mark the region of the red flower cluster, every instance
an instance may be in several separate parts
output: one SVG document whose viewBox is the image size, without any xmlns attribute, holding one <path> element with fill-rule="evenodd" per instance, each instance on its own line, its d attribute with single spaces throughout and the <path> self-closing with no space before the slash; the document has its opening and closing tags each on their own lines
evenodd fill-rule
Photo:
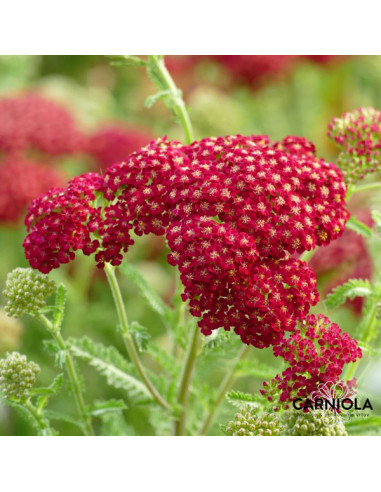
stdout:
<svg viewBox="0 0 381 492">
<path fill-rule="evenodd" d="M 296 322 L 307 314 L 310 306 L 318 301 L 315 276 L 308 266 L 298 260 L 289 258 L 289 254 L 310 249 L 316 244 L 327 244 L 342 233 L 348 213 L 345 207 L 345 188 L 339 171 L 333 166 L 313 156 L 313 145 L 303 139 L 289 138 L 273 144 L 264 136 L 238 136 L 205 139 L 187 146 L 161 139 L 134 153 L 124 162 L 109 167 L 103 176 L 92 173 L 71 181 L 66 190 L 54 191 L 33 204 L 25 222 L 30 232 L 25 241 L 26 254 L 32 266 L 46 272 L 73 258 L 76 250 L 82 250 L 86 254 L 96 253 L 95 258 L 100 268 L 107 262 L 117 265 L 121 263 L 123 254 L 133 242 L 129 233 L 166 235 L 172 252 L 168 261 L 179 266 L 185 289 L 184 298 L 190 300 L 192 314 L 201 317 L 200 326 L 205 334 L 217 328 L 234 329 L 245 343 L 263 347 L 273 344 L 287 331 L 294 331 Z"/>
<path fill-rule="evenodd" d="M 87 146 L 87 152 L 95 158 L 96 162 L 101 169 L 106 169 L 110 165 L 121 162 L 132 153 L 148 144 L 153 137 L 147 132 L 133 128 L 124 128 L 116 125 L 112 125 L 99 130 L 89 138 Z"/>
<path fill-rule="evenodd" d="M 337 324 L 333 323 L 326 317 L 322 315 L 311 315 L 302 320 L 300 331 L 291 334 L 289 338 L 285 338 L 273 348 L 274 355 L 282 357 L 289 364 L 288 368 L 275 378 L 269 385 L 265 384 L 265 389 L 261 390 L 262 394 L 268 395 L 271 400 L 272 389 L 275 385 L 280 391 L 280 402 L 290 401 L 295 398 L 306 398 L 316 389 L 318 384 L 329 382 L 335 383 L 339 380 L 344 364 L 354 362 L 363 355 L 357 341 L 341 330 Z"/>
<path fill-rule="evenodd" d="M 212 57 L 231 72 L 235 79 L 241 82 L 256 86 L 262 82 L 267 78 L 273 78 L 286 71 L 289 69 L 295 57 L 290 55 L 213 55 Z"/>
<path fill-rule="evenodd" d="M 233 137 L 207 138 L 181 149 L 185 157 L 179 172 L 171 177 L 171 191 L 168 197 L 174 206 L 173 214 L 180 218 L 196 215 L 216 216 L 220 220 L 256 238 L 257 248 L 261 257 L 283 257 L 285 252 L 294 253 L 312 249 L 316 245 L 327 244 L 342 234 L 349 215 L 345 207 L 345 194 L 346 190 L 341 174 L 335 166 L 308 155 L 291 154 L 292 146 L 288 147 L 286 153 L 276 149 L 279 143 L 272 146 L 266 137 L 243 137 L 238 135 Z"/>
<path fill-rule="evenodd" d="M 341 151 L 338 160 L 338 164 L 343 171 L 345 177 L 348 182 L 355 182 L 366 175 L 375 171 L 379 167 L 381 156 L 381 112 L 373 108 L 360 108 L 352 112 L 343 114 L 341 118 L 333 118 L 329 125 L 328 135 L 337 144 Z"/>
<path fill-rule="evenodd" d="M 5 98 L 0 100 L 0 151 L 1 155 L 0 168 L 0 187 L 1 191 L 0 206 L 0 222 L 17 222 L 23 214 L 26 208 L 32 200 L 53 187 L 63 185 L 63 177 L 51 166 L 55 156 L 78 151 L 82 145 L 83 139 L 70 115 L 61 107 L 36 95 L 30 94 L 15 98 Z M 34 161 L 38 156 L 38 162 Z"/>
<path fill-rule="evenodd" d="M 47 165 L 32 162 L 20 156 L 7 156 L 0 164 L 0 222 L 9 223 L 15 222 L 21 217 L 32 200 L 48 190 L 52 187 L 62 185 L 64 181 L 61 175 L 53 168 Z"/>
<path fill-rule="evenodd" d="M 5 98 L 0 101 L 0 150 L 8 152 L 32 150 L 36 150 L 51 155 L 56 155 L 75 152 L 81 148 L 82 142 L 82 137 L 69 113 L 62 107 L 37 95 L 29 94 L 16 98 Z"/>
<path fill-rule="evenodd" d="M 373 265 L 371 256 L 364 238 L 350 229 L 346 229 L 341 237 L 324 248 L 318 249 L 309 262 L 317 277 L 322 277 L 325 282 L 324 292 L 326 294 L 336 287 L 344 283 L 353 278 L 371 279 L 373 272 Z M 361 221 L 369 226 L 373 225 L 369 211 L 363 211 L 355 214 Z M 359 297 L 352 301 L 348 301 L 353 308 L 356 314 L 361 314 L 363 303 L 363 298 Z"/>
<path fill-rule="evenodd" d="M 185 289 L 183 300 L 190 300 L 190 313 L 201 318 L 199 325 L 204 335 L 209 335 L 215 329 L 222 327 L 227 330 L 234 329 L 244 343 L 253 345 L 260 348 L 266 347 L 277 342 L 284 332 L 293 330 L 297 320 L 306 315 L 311 305 L 317 303 L 318 297 L 314 275 L 306 263 L 293 259 L 284 259 L 260 258 L 256 246 L 254 238 L 248 234 L 204 216 L 172 223 L 167 230 L 167 238 L 170 249 L 169 262 L 178 266 Z"/>
<path fill-rule="evenodd" d="M 96 190 L 100 188 L 101 178 L 97 173 L 89 173 L 70 180 L 66 188 L 62 189 L 53 188 L 46 194 L 35 200 L 30 207 L 24 223 L 30 231 L 24 242 L 25 255 L 32 267 L 46 273 L 74 259 L 76 250 L 81 250 L 86 254 L 93 254 L 98 248 L 100 242 L 90 236 L 91 232 L 97 233 L 101 222 L 100 213 L 100 207 L 96 208 L 93 204 Z"/>
</svg>

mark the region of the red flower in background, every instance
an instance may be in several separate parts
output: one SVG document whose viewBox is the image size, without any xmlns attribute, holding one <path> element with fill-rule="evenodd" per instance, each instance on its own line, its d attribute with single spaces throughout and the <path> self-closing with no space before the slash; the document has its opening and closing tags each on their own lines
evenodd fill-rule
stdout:
<svg viewBox="0 0 381 492">
<path fill-rule="evenodd" d="M 311 267 L 315 272 L 318 277 L 326 277 L 326 281 L 324 284 L 324 295 L 326 296 L 331 290 L 353 278 L 370 279 L 373 273 L 373 268 L 372 259 L 367 246 L 366 242 L 363 237 L 347 228 L 341 237 L 324 248 L 319 248 L 312 257 L 309 263 Z M 356 213 L 356 217 L 368 226 L 372 225 L 371 213 L 367 210 Z M 353 307 L 356 314 L 360 314 L 363 306 L 363 298 L 358 298 L 347 302 Z"/>
<path fill-rule="evenodd" d="M 63 176 L 55 169 L 48 165 L 30 161 L 21 156 L 15 155 L 9 155 L 3 159 L 0 165 L 0 222 L 7 223 L 13 223 L 18 221 L 25 211 L 32 200 L 53 187 L 63 186 L 64 182 Z"/>
<path fill-rule="evenodd" d="M 100 129 L 89 138 L 87 145 L 87 152 L 94 157 L 98 166 L 102 169 L 106 169 L 110 165 L 124 161 L 129 155 L 148 144 L 152 140 L 152 136 L 149 132 L 132 127 L 131 128 L 114 125 L 110 125 Z"/>
<path fill-rule="evenodd" d="M 63 186 L 65 180 L 62 174 L 54 167 L 56 158 L 62 155 L 80 151 L 83 147 L 84 137 L 79 131 L 73 119 L 65 109 L 53 102 L 34 94 L 26 94 L 18 97 L 7 97 L 0 100 L 0 222 L 17 223 L 32 200 L 53 187 Z"/>
<path fill-rule="evenodd" d="M 257 86 L 265 80 L 269 78 L 274 78 L 289 70 L 296 56 L 286 55 L 213 55 L 212 58 L 225 67 L 231 74 L 235 81 L 241 82 L 253 86 Z"/>
<path fill-rule="evenodd" d="M 0 100 L 0 150 L 7 152 L 34 150 L 51 155 L 58 155 L 76 152 L 82 149 L 83 137 L 70 114 L 60 105 L 34 94 L 27 94 L 21 96 L 4 98 Z"/>
</svg>

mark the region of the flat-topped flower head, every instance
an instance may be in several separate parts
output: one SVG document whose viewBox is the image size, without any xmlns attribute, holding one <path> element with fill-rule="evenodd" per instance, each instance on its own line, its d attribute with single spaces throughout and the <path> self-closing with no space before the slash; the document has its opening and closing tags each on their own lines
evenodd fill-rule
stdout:
<svg viewBox="0 0 381 492">
<path fill-rule="evenodd" d="M 228 436 L 278 436 L 283 433 L 285 427 L 278 415 L 274 413 L 265 412 L 259 413 L 257 409 L 247 406 L 235 415 L 235 418 L 227 424 L 225 431 Z"/>
<path fill-rule="evenodd" d="M 130 233 L 163 235 L 171 224 L 183 223 L 198 217 L 215 218 L 234 232 L 247 234 L 253 239 L 259 257 L 279 259 L 295 252 L 301 253 L 318 245 L 327 244 L 342 233 L 348 216 L 344 201 L 345 187 L 339 170 L 330 164 L 311 156 L 311 146 L 304 142 L 302 155 L 294 147 L 299 145 L 297 140 L 289 141 L 293 152 L 274 149 L 267 136 L 246 136 L 235 136 L 205 139 L 187 146 L 164 139 L 154 141 L 122 162 L 113 165 L 102 175 L 91 173 L 71 180 L 65 189 L 52 191 L 34 202 L 26 219 L 29 234 L 24 243 L 31 265 L 45 273 L 73 259 L 77 249 L 87 254 L 95 253 L 98 266 L 103 267 L 106 261 L 118 266 L 132 242 Z"/>
<path fill-rule="evenodd" d="M 342 234 L 349 215 L 345 202 L 346 187 L 340 171 L 334 165 L 312 156 L 313 148 L 307 141 L 288 140 L 289 146 L 280 150 L 272 147 L 266 136 L 243 137 L 237 136 L 204 139 L 182 149 L 191 164 L 183 167 L 171 180 L 170 204 L 174 207 L 174 214 L 179 218 L 195 215 L 217 216 L 220 221 L 255 237 L 260 257 L 283 257 L 286 253 L 301 253 L 318 245 L 325 245 Z M 297 143 L 302 148 L 296 152 L 294 147 Z"/>
<path fill-rule="evenodd" d="M 355 361 L 362 357 L 362 352 L 358 345 L 357 341 L 341 330 L 337 324 L 333 323 L 326 317 L 322 315 L 308 315 L 300 324 L 300 331 L 296 331 L 289 336 L 284 338 L 273 347 L 274 355 L 282 357 L 289 366 L 280 375 L 276 376 L 270 385 L 266 385 L 262 393 L 271 397 L 268 388 L 271 393 L 275 386 L 280 392 L 280 402 L 286 402 L 291 401 L 295 398 L 308 398 L 310 394 L 316 390 L 319 384 L 328 382 L 335 383 L 339 381 L 344 365 Z"/>
<path fill-rule="evenodd" d="M 3 294 L 7 301 L 5 308 L 6 313 L 10 316 L 17 318 L 23 314 L 27 314 L 36 315 L 46 304 L 45 299 L 55 293 L 56 289 L 55 282 L 50 279 L 46 276 L 29 268 L 17 268 L 8 274 L 5 287 Z"/>
<path fill-rule="evenodd" d="M 3 397 L 11 400 L 22 401 L 28 398 L 31 389 L 35 384 L 40 368 L 37 364 L 31 361 L 28 361 L 26 356 L 22 355 L 17 352 L 8 353 L 4 359 L 0 359 L 0 390 Z"/>
<path fill-rule="evenodd" d="M 36 150 L 46 154 L 55 155 L 70 153 L 80 150 L 83 142 L 83 138 L 70 114 L 63 107 L 36 94 L 27 94 L 17 97 L 7 97 L 0 100 L 0 150 L 8 152 L 15 151 Z"/>
<path fill-rule="evenodd" d="M 54 187 L 62 186 L 64 182 L 62 175 L 52 167 L 48 165 L 30 161 L 19 155 L 9 155 L 4 158 L 0 164 L 0 222 L 9 224 L 18 222 L 22 217 L 32 200 Z"/>
<path fill-rule="evenodd" d="M 329 125 L 328 136 L 336 143 L 340 150 L 340 154 L 338 160 L 338 164 L 344 174 L 345 178 L 348 183 L 353 183 L 365 177 L 367 174 L 375 172 L 379 167 L 381 160 L 381 112 L 371 107 L 367 108 L 360 108 L 354 111 L 343 114 L 341 118 L 333 118 Z"/>
</svg>

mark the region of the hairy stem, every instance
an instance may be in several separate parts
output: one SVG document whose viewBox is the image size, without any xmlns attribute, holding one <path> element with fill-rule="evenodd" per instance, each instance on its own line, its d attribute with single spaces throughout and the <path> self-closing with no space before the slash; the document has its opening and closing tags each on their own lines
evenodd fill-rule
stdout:
<svg viewBox="0 0 381 492">
<path fill-rule="evenodd" d="M 219 407 L 223 400 L 225 395 L 233 383 L 235 379 L 235 370 L 238 362 L 244 359 L 248 353 L 250 348 L 249 346 L 244 346 L 239 353 L 231 369 L 225 376 L 220 385 L 218 389 L 217 394 L 213 408 L 211 410 L 205 417 L 200 431 L 200 435 L 206 435 L 209 429 L 213 422 L 215 416 Z"/>
<path fill-rule="evenodd" d="M 184 435 L 185 430 L 187 407 L 188 400 L 191 382 L 195 366 L 198 348 L 199 336 L 199 328 L 196 322 L 193 329 L 192 338 L 185 357 L 180 382 L 177 400 L 181 408 L 179 419 L 176 419 L 174 427 L 174 435 L 179 436 Z"/>
<path fill-rule="evenodd" d="M 171 108 L 176 115 L 184 131 L 186 144 L 189 144 L 193 142 L 194 138 L 192 126 L 188 112 L 180 90 L 176 86 L 170 74 L 165 65 L 163 56 L 159 55 L 149 55 L 149 62 L 154 70 L 156 77 L 154 81 L 160 90 L 168 91 L 171 102 Z"/>
<path fill-rule="evenodd" d="M 61 351 L 65 354 L 64 359 L 66 369 L 78 411 L 85 426 L 86 435 L 92 436 L 95 435 L 90 417 L 87 412 L 84 398 L 78 374 L 72 357 L 68 350 L 66 343 L 61 334 L 55 328 L 51 321 L 43 315 L 39 316 L 40 321 L 44 324 L 56 342 Z"/>
<path fill-rule="evenodd" d="M 105 264 L 105 271 L 114 300 L 118 315 L 121 331 L 127 352 L 131 360 L 148 390 L 157 403 L 164 408 L 170 409 L 170 406 L 159 393 L 149 378 L 143 365 L 140 359 L 139 354 L 129 330 L 129 325 L 127 316 L 118 281 L 116 277 L 114 267 L 109 264 Z"/>
<path fill-rule="evenodd" d="M 39 412 L 33 404 L 32 404 L 30 400 L 27 400 L 24 404 L 24 406 L 28 411 L 31 416 L 36 423 L 37 426 L 40 430 L 41 435 L 44 436 L 50 436 L 52 435 L 50 427 L 48 423 L 44 418 L 40 411 Z"/>
</svg>

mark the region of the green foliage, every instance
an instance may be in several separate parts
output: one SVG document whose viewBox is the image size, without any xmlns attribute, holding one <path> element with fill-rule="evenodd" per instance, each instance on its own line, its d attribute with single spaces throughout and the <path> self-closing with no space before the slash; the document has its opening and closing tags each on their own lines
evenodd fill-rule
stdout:
<svg viewBox="0 0 381 492">
<path fill-rule="evenodd" d="M 372 416 L 368 417 L 360 418 L 355 418 L 346 423 L 346 427 L 347 431 L 350 435 L 380 435 L 381 431 L 381 416 Z"/>
<path fill-rule="evenodd" d="M 126 261 L 120 266 L 120 271 L 138 288 L 141 294 L 147 303 L 152 309 L 155 312 L 164 320 L 168 321 L 171 317 L 171 310 L 164 302 L 160 297 L 152 288 L 138 270 L 133 265 Z"/>
<path fill-rule="evenodd" d="M 69 339 L 68 343 L 70 351 L 74 356 L 86 361 L 101 374 L 106 377 L 108 384 L 116 388 L 121 389 L 126 391 L 130 400 L 135 404 L 139 404 L 146 403 L 151 400 L 151 396 L 144 384 L 130 374 L 133 371 L 131 366 L 113 346 L 107 347 L 99 343 L 94 342 L 86 336 L 80 339 Z"/>
<path fill-rule="evenodd" d="M 57 289 L 55 301 L 55 309 L 53 313 L 53 317 L 52 322 L 55 330 L 60 331 L 62 324 L 64 316 L 67 297 L 67 293 L 66 289 L 63 284 L 60 284 Z"/>
<path fill-rule="evenodd" d="M 85 434 L 85 429 L 82 423 L 67 414 L 62 413 L 60 412 L 49 410 L 45 410 L 44 415 L 51 421 L 57 421 L 72 425 L 79 429 L 82 434 Z"/>
<path fill-rule="evenodd" d="M 106 413 L 101 416 L 102 425 L 101 428 L 101 435 L 106 436 L 132 436 L 136 434 L 133 427 L 127 424 L 121 412 L 116 412 L 112 413 Z"/>
<path fill-rule="evenodd" d="M 88 413 L 95 417 L 99 417 L 109 413 L 120 412 L 124 411 L 127 407 L 125 402 L 122 400 L 110 399 L 112 400 L 98 400 L 89 408 Z"/>
<path fill-rule="evenodd" d="M 170 355 L 167 350 L 162 349 L 156 345 L 151 344 L 148 349 L 148 354 L 154 359 L 156 363 L 170 375 L 175 378 L 179 377 L 180 368 L 178 363 L 175 358 Z"/>
<path fill-rule="evenodd" d="M 147 61 L 137 56 L 131 55 L 109 55 L 106 57 L 110 60 L 110 64 L 114 66 L 123 66 L 130 65 L 141 66 L 145 66 L 147 65 Z"/>
<path fill-rule="evenodd" d="M 145 352 L 147 350 L 151 336 L 148 329 L 136 321 L 130 322 L 129 328 L 137 347 L 140 352 Z"/>
<path fill-rule="evenodd" d="M 241 360 L 236 364 L 235 373 L 236 377 L 242 376 L 246 376 L 255 377 L 263 380 L 267 379 L 271 379 L 277 374 L 277 369 L 274 368 L 265 363 L 263 363 L 255 359 L 253 360 Z"/>
<path fill-rule="evenodd" d="M 239 408 L 243 408 L 247 406 L 254 407 L 261 407 L 261 399 L 262 399 L 259 395 L 255 395 L 238 391 L 231 391 L 226 394 L 226 400 L 234 406 Z"/>
<path fill-rule="evenodd" d="M 353 231 L 367 239 L 371 238 L 373 235 L 373 230 L 365 224 L 359 220 L 352 216 L 351 216 L 346 225 L 347 228 Z"/>
<path fill-rule="evenodd" d="M 368 280 L 358 279 L 351 279 L 334 289 L 327 297 L 325 302 L 328 309 L 333 309 L 346 302 L 347 298 L 348 299 L 352 300 L 357 297 L 365 297 L 369 296 L 372 292 L 372 286 Z"/>
</svg>

